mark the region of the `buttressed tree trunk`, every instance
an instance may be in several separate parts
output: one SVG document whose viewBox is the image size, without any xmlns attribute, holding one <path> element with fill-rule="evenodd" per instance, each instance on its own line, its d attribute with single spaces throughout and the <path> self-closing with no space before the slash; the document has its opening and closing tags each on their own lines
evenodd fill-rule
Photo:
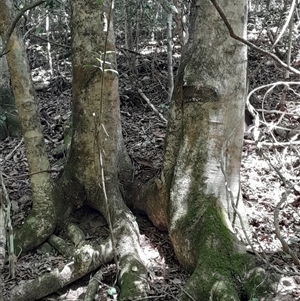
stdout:
<svg viewBox="0 0 300 301">
<path fill-rule="evenodd" d="M 46 172 L 41 172 L 49 169 L 50 164 L 45 151 L 44 140 L 39 119 L 36 96 L 31 79 L 31 75 L 23 42 L 15 30 L 14 30 L 7 44 L 7 33 L 12 20 L 12 2 L 8 0 L 0 1 L 0 33 L 3 39 L 3 44 L 7 45 L 6 52 L 6 56 L 9 68 L 11 80 L 15 101 L 22 127 L 22 132 L 24 139 L 29 170 L 32 175 L 30 179 L 32 191 L 33 207 L 22 228 L 15 231 L 17 253 L 21 251 L 25 252 L 40 244 L 48 238 L 53 232 L 56 225 L 55 204 L 53 194 L 53 185 L 50 174 Z"/>
<path fill-rule="evenodd" d="M 189 20 L 189 39 L 183 50 L 181 63 L 170 110 L 161 188 L 162 203 L 166 203 L 167 212 L 166 217 L 170 235 L 177 257 L 182 265 L 188 268 L 192 273 L 185 290 L 196 300 L 243 300 L 253 293 L 247 284 L 244 288 L 241 282 L 246 278 L 244 273 L 253 262 L 235 235 L 234 230 L 239 230 L 239 219 L 232 225 L 235 213 L 226 184 L 230 189 L 236 204 L 240 195 L 239 184 L 240 178 L 239 174 L 240 168 L 243 134 L 244 101 L 246 94 L 246 71 L 247 47 L 231 38 L 221 18 L 211 2 L 193 0 Z M 246 33 L 247 0 L 221 1 L 217 1 L 228 17 L 235 32 L 244 37 Z M 241 199 L 239 205 L 234 204 L 243 216 Z M 191 300 L 184 293 L 181 300 Z M 259 283 L 262 278 L 257 277 Z"/>
<path fill-rule="evenodd" d="M 63 188 L 67 202 L 77 208 L 85 202 L 102 213 L 107 220 L 111 220 L 116 247 L 117 255 L 120 261 L 120 268 L 121 300 L 127 300 L 131 297 L 143 296 L 146 292 L 146 270 L 141 260 L 141 252 L 139 244 L 139 231 L 134 217 L 123 201 L 119 183 L 126 179 L 131 179 L 131 162 L 126 152 L 122 138 L 118 88 L 118 76 L 116 69 L 115 43 L 112 22 L 111 1 L 105 0 L 100 6 L 98 1 L 71 0 L 72 55 L 73 77 L 73 129 L 71 146 L 68 160 L 62 178 Z M 108 213 L 107 202 L 109 209 Z"/>
</svg>

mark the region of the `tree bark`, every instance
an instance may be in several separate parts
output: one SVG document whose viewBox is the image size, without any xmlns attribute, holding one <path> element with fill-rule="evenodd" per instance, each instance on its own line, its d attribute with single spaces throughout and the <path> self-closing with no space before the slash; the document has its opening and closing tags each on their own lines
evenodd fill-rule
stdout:
<svg viewBox="0 0 300 301">
<path fill-rule="evenodd" d="M 66 201 L 66 206 L 80 207 L 84 202 L 101 212 L 111 226 L 112 230 L 112 239 L 120 264 L 120 277 L 121 291 L 120 300 L 127 300 L 131 297 L 145 296 L 147 285 L 147 272 L 143 264 L 141 250 L 139 244 L 139 231 L 134 216 L 123 201 L 121 190 L 127 186 L 127 182 L 131 179 L 131 163 L 125 149 L 122 136 L 120 116 L 118 86 L 118 76 L 116 71 L 115 44 L 110 7 L 110 1 L 106 0 L 100 6 L 96 1 L 72 0 L 71 5 L 72 13 L 71 18 L 72 40 L 73 92 L 73 112 L 72 141 L 68 160 L 60 181 Z"/>
<path fill-rule="evenodd" d="M 0 140 L 4 139 L 9 135 L 15 137 L 21 136 L 21 128 L 15 103 L 12 90 L 10 84 L 10 76 L 7 61 L 4 55 L 0 60 L 0 114 L 1 118 L 0 123 Z M 2 38 L 0 36 L 0 51 L 4 46 L 2 42 Z"/>
<path fill-rule="evenodd" d="M 196 300 L 241 300 L 250 293 L 243 285 L 243 281 L 248 283 L 244 271 L 251 268 L 253 260 L 246 252 L 245 248 L 238 239 L 235 232 L 241 232 L 241 223 L 247 224 L 240 194 L 240 167 L 243 137 L 244 105 L 246 94 L 246 74 L 247 50 L 245 46 L 231 38 L 217 11 L 209 1 L 199 1 L 193 0 L 191 4 L 189 20 L 189 39 L 183 50 L 182 57 L 170 110 L 165 148 L 165 153 L 161 184 L 156 195 L 156 203 L 164 204 L 166 222 L 176 255 L 181 264 L 193 273 L 180 300 L 190 300 L 189 295 Z M 230 1 L 220 0 L 219 3 L 230 19 L 232 27 L 241 36 L 246 36 L 247 1 L 234 0 Z M 236 209 L 242 215 L 242 222 L 236 215 Z M 151 216 L 161 216 L 157 209 Z M 151 202 L 152 194 L 145 204 Z M 254 282 L 252 288 L 260 282 Z"/>
</svg>

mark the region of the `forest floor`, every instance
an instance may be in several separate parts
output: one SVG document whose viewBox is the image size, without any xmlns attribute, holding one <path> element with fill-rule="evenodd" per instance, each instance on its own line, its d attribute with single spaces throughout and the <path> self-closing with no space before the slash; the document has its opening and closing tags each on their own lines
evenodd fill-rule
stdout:
<svg viewBox="0 0 300 301">
<path fill-rule="evenodd" d="M 278 108 L 283 86 L 276 86 L 266 94 L 268 88 L 260 89 L 250 101 L 259 114 L 261 121 L 256 129 L 251 123 L 245 133 L 241 170 L 241 190 L 249 221 L 249 236 L 252 247 L 248 245 L 249 252 L 253 252 L 252 248 L 266 260 L 266 269 L 281 272 L 281 280 L 278 286 L 278 296 L 273 300 L 300 300 L 300 268 L 294 264 L 291 255 L 283 251 L 281 243 L 275 233 L 274 220 L 274 213 L 278 207 L 279 215 L 275 220 L 279 227 L 281 234 L 295 254 L 300 258 L 300 218 L 299 214 L 300 200 L 300 151 L 299 142 L 300 116 L 299 95 L 289 90 L 286 104 Z M 167 77 L 167 65 L 165 45 L 153 45 L 145 44 L 140 47 L 139 54 L 135 57 L 123 49 L 118 52 L 118 62 L 120 85 L 121 113 L 124 139 L 134 167 L 133 180 L 139 185 L 160 173 L 163 155 L 163 146 L 166 128 L 164 120 L 152 109 L 138 90 L 140 89 L 158 111 L 167 118 L 168 107 L 166 87 Z M 45 52 L 31 47 L 28 51 L 34 81 L 39 101 L 41 121 L 52 170 L 62 168 L 65 161 L 64 138 L 64 130 L 70 118 L 71 86 L 71 75 L 70 58 L 55 61 L 54 75 L 50 74 Z M 175 300 L 189 276 L 177 262 L 167 233 L 158 231 L 143 215 L 137 217 L 141 233 L 141 244 L 147 259 L 147 266 L 151 274 L 149 297 L 153 300 Z M 9 138 L 0 142 L 1 161 L 3 176 L 11 200 L 13 226 L 17 227 L 21 225 L 31 208 L 31 197 L 26 157 L 22 138 Z M 63 266 L 67 260 L 55 252 L 47 254 L 40 248 L 17 260 L 16 266 L 16 279 L 10 279 L 7 269 L 3 275 L 6 293 L 18 283 L 48 272 L 51 268 Z M 283 73 L 275 65 L 250 50 L 249 54 L 250 90 L 263 85 L 284 79 Z M 108 236 L 106 223 L 100 215 L 88 208 L 83 208 L 74 218 L 90 240 Z M 40 300 L 82 300 L 91 274 L 64 289 Z M 105 276 L 98 292 L 98 300 L 113 300 L 107 294 L 108 289 L 114 282 L 114 270 L 112 266 L 107 266 Z M 134 67 L 129 63 L 128 56 L 138 64 Z M 32 37 L 30 41 L 31 45 L 41 42 Z M 84 218 L 88 213 L 90 217 L 88 221 Z M 177 68 L 179 55 L 175 59 Z M 259 143 L 254 141 L 257 135 Z M 59 173 L 53 173 L 54 179 Z M 260 64 L 259 73 L 256 69 Z"/>
</svg>

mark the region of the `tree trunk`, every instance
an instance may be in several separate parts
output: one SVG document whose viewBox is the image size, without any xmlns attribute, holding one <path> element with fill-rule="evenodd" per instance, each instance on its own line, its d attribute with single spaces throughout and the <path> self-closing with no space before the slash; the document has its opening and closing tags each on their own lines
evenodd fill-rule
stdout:
<svg viewBox="0 0 300 301">
<path fill-rule="evenodd" d="M 247 57 L 246 47 L 231 38 L 217 11 L 209 1 L 199 1 L 193 0 L 189 21 L 189 39 L 183 50 L 181 63 L 170 109 L 161 186 L 159 190 L 160 201 L 167 210 L 165 216 L 176 255 L 181 264 L 192 272 L 185 291 L 196 300 L 241 300 L 254 292 L 242 286 L 242 281 L 248 282 L 244 273 L 254 262 L 233 232 L 240 231 L 241 222 L 235 212 L 236 208 L 244 217 L 242 200 L 240 199 L 240 166 L 243 136 L 244 102 L 246 94 L 246 67 Z M 237 34 L 245 37 L 246 27 L 247 1 L 234 0 L 230 1 L 220 0 L 219 4 L 230 18 L 231 25 Z M 191 300 L 185 292 L 180 300 Z M 160 211 L 157 215 L 154 211 L 151 216 L 162 216 Z M 243 223 L 247 223 L 244 218 Z"/>
<path fill-rule="evenodd" d="M 117 255 L 120 261 L 120 268 L 121 300 L 127 300 L 131 297 L 144 296 L 146 292 L 146 270 L 141 259 L 141 250 L 139 244 L 139 231 L 133 215 L 124 203 L 121 191 L 122 187 L 126 188 L 126 181 L 131 180 L 131 162 L 126 152 L 122 137 L 119 106 L 118 77 L 116 70 L 115 44 L 110 5 L 110 1 L 106 0 L 100 6 L 96 1 L 72 0 L 71 5 L 72 13 L 71 18 L 72 40 L 73 92 L 73 130 L 71 147 L 68 160 L 60 182 L 66 198 L 67 206 L 80 207 L 85 202 L 102 213 L 113 230 L 111 234 Z"/>
<path fill-rule="evenodd" d="M 7 45 L 7 52 L 6 56 L 9 68 L 15 101 L 22 127 L 22 132 L 26 149 L 29 170 L 32 175 L 30 178 L 32 191 L 33 207 L 22 228 L 15 231 L 15 242 L 18 254 L 21 251 L 25 252 L 30 249 L 40 244 L 44 241 L 51 235 L 55 228 L 56 223 L 55 206 L 53 194 L 53 187 L 50 174 L 42 171 L 48 170 L 50 165 L 45 151 L 44 140 L 38 114 L 37 102 L 33 86 L 31 79 L 31 75 L 23 42 L 19 37 L 15 29 L 8 42 L 5 39 L 11 22 L 12 4 L 9 0 L 4 0 L 0 2 L 0 33 L 4 40 L 4 44 Z"/>
</svg>

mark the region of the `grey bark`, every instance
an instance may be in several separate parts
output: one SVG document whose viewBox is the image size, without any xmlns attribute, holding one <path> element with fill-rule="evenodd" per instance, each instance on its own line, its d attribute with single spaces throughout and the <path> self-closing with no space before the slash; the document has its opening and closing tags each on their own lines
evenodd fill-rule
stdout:
<svg viewBox="0 0 300 301">
<path fill-rule="evenodd" d="M 243 136 L 244 108 L 246 92 L 246 70 L 247 52 L 246 46 L 230 37 L 228 31 L 218 13 L 210 1 L 199 1 L 193 0 L 191 4 L 188 39 L 183 51 L 176 84 L 170 109 L 165 149 L 163 171 L 160 185 L 156 187 L 156 197 L 166 210 L 165 218 L 176 255 L 181 264 L 192 273 L 180 300 L 190 300 L 190 296 L 196 300 L 239 300 L 249 293 L 248 284 L 235 285 L 247 280 L 244 271 L 253 265 L 253 259 L 246 252 L 244 245 L 238 239 L 234 231 L 240 232 L 241 222 L 246 224 L 240 192 L 240 166 Z M 235 32 L 240 36 L 246 36 L 247 1 L 231 1 L 219 0 L 219 4 L 227 15 Z M 236 218 L 236 209 L 241 213 L 242 220 Z M 154 194 L 147 201 L 147 209 Z M 257 284 L 252 283 L 252 289 Z"/>
<path fill-rule="evenodd" d="M 110 10 L 110 1 L 106 0 L 100 5 L 96 2 L 88 2 L 81 0 L 72 0 L 71 5 L 72 13 L 71 17 L 72 39 L 73 93 L 73 126 L 72 141 L 68 160 L 61 181 L 66 198 L 70 205 L 77 207 L 81 206 L 84 202 L 101 212 L 112 227 L 112 233 L 111 237 L 120 266 L 119 277 L 121 288 L 120 300 L 126 300 L 131 297 L 145 296 L 147 285 L 146 270 L 141 259 L 142 255 L 139 243 L 139 231 L 134 216 L 125 204 L 120 190 L 126 187 L 126 183 L 131 177 L 131 163 L 124 146 L 121 129 L 118 87 L 118 75 L 116 71 L 115 41 Z M 74 195 L 74 184 L 78 188 Z"/>
<path fill-rule="evenodd" d="M 73 261 L 65 265 L 62 271 L 56 268 L 52 271 L 44 274 L 34 279 L 22 283 L 13 288 L 10 294 L 10 300 L 19 301 L 30 301 L 39 299 L 48 295 L 56 291 L 77 280 L 93 271 L 103 264 L 107 263 L 112 260 L 113 256 L 112 248 L 110 241 L 105 244 L 95 249 L 88 245 L 86 245 L 77 250 Z"/>
</svg>

